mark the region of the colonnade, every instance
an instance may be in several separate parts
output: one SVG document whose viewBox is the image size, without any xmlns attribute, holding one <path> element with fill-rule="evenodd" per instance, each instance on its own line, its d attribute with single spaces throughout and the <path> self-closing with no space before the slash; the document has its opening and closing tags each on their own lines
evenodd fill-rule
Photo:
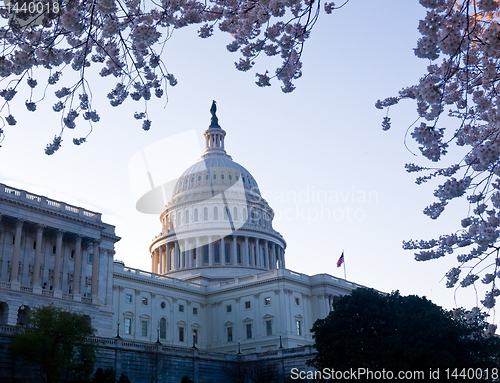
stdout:
<svg viewBox="0 0 500 383">
<path fill-rule="evenodd" d="M 217 266 L 229 266 L 268 269 L 285 268 L 284 248 L 275 242 L 255 237 L 245 236 L 231 236 L 221 237 L 209 235 L 183 239 L 175 239 L 157 246 L 151 254 L 152 264 L 151 269 L 154 274 L 161 274 L 186 269 Z"/>
<path fill-rule="evenodd" d="M 26 283 L 20 275 L 20 270 L 30 267 L 32 261 L 33 273 L 31 285 L 35 292 L 41 289 L 40 277 L 44 235 L 48 230 L 55 231 L 56 235 L 52 284 L 54 295 L 58 295 L 62 293 L 61 272 L 63 264 L 63 238 L 65 235 L 69 236 L 75 241 L 74 246 L 74 261 L 72 294 L 81 294 L 81 285 L 80 280 L 82 276 L 82 241 L 84 241 L 84 236 L 77 233 L 66 233 L 66 231 L 58 228 L 51 228 L 46 225 L 29 222 L 23 219 L 15 218 L 15 229 L 11 267 L 10 281 L 13 289 L 20 285 L 25 285 Z M 91 297 L 98 297 L 99 279 L 99 274 L 101 255 L 107 254 L 113 256 L 114 251 L 104 249 L 100 247 L 100 240 L 93 238 L 85 238 L 85 242 L 93 252 L 92 262 L 91 287 Z M 33 258 L 25 255 L 23 264 L 21 265 L 20 257 L 21 251 L 21 238 L 29 237 L 27 229 L 27 224 L 34 225 L 36 230 L 36 235 L 33 239 L 35 253 Z M 3 266 L 1 271 L 7 271 Z M 3 217 L 0 213 L 0 221 Z M 2 262 L 8 262 L 4 258 Z M 23 227 L 25 231 L 23 237 Z"/>
</svg>

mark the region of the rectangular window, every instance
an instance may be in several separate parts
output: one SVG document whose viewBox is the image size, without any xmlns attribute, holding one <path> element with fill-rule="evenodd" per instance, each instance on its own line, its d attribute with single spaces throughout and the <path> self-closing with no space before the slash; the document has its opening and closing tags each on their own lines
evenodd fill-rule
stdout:
<svg viewBox="0 0 500 383">
<path fill-rule="evenodd" d="M 250 324 L 246 324 L 246 337 L 247 339 L 251 339 L 252 337 L 252 325 Z"/>
<path fill-rule="evenodd" d="M 70 258 L 73 259 L 74 259 L 75 255 L 75 250 L 71 250 L 71 253 Z"/>
<path fill-rule="evenodd" d="M 266 334 L 267 336 L 271 336 L 272 334 L 272 322 L 271 320 L 267 320 L 266 323 Z"/>
<path fill-rule="evenodd" d="M 132 301 L 132 295 L 130 294 L 126 294 L 125 299 L 126 302 L 131 303 Z"/>
<path fill-rule="evenodd" d="M 93 254 L 88 254 L 88 263 L 92 263 L 93 261 Z"/>
<path fill-rule="evenodd" d="M 271 304 L 271 299 L 270 297 L 266 297 L 265 299 L 264 297 L 264 303 L 266 306 Z"/>
<path fill-rule="evenodd" d="M 57 246 L 53 245 L 52 252 L 53 255 L 57 254 L 56 253 L 56 247 Z M 15 240 L 15 235 L 14 238 Z"/>
<path fill-rule="evenodd" d="M 144 297 L 142 297 L 142 304 L 143 306 L 147 306 L 148 304 L 148 298 Z"/>
<path fill-rule="evenodd" d="M 227 330 L 227 340 L 228 342 L 232 342 L 233 340 L 233 329 L 232 327 L 228 327 Z"/>
<path fill-rule="evenodd" d="M 301 322 L 300 320 L 296 320 L 296 331 L 298 336 L 301 336 L 302 335 Z"/>
<path fill-rule="evenodd" d="M 245 304 L 245 309 L 250 309 L 251 307 L 251 301 L 246 301 Z"/>
<path fill-rule="evenodd" d="M 148 322 L 144 320 L 141 321 L 142 336 L 145 337 L 148 335 Z"/>
<path fill-rule="evenodd" d="M 300 300 L 297 296 L 295 299 L 295 303 L 298 307 L 300 304 Z"/>
<path fill-rule="evenodd" d="M 193 329 L 193 345 L 199 344 L 198 343 L 198 331 L 197 329 Z"/>
<path fill-rule="evenodd" d="M 131 327 L 132 319 L 128 318 L 125 318 L 125 334 L 131 334 Z"/>
<path fill-rule="evenodd" d="M 227 305 L 226 307 L 226 311 L 227 313 L 231 313 L 232 311 L 232 306 L 231 305 Z"/>
<path fill-rule="evenodd" d="M 184 312 L 184 305 L 179 305 L 179 312 Z"/>
<path fill-rule="evenodd" d="M 37 240 L 33 241 L 33 250 L 37 249 L 36 248 L 36 241 Z"/>
<path fill-rule="evenodd" d="M 198 308 L 194 307 L 193 308 L 193 315 L 198 315 Z"/>
<path fill-rule="evenodd" d="M 179 340 L 180 342 L 184 342 L 184 327 L 179 327 Z"/>
</svg>

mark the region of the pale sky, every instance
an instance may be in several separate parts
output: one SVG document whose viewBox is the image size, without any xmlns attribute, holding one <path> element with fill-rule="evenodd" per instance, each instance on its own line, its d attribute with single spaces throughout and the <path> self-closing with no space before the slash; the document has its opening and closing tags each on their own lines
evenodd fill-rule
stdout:
<svg viewBox="0 0 500 383">
<path fill-rule="evenodd" d="M 231 37 L 219 34 L 207 40 L 196 38 L 196 27 L 175 31 L 162 54 L 167 66 L 180 83 L 169 91 L 169 103 L 153 101 L 148 107 L 154 124 L 146 133 L 132 116 L 142 106 L 130 100 L 118 108 L 110 107 L 106 95 L 115 85 L 113 79 L 101 79 L 95 75 L 92 89 L 101 119 L 87 143 L 79 147 L 72 145 L 72 139 L 86 134 L 87 126 L 82 120 L 74 131 L 66 131 L 62 148 L 51 157 L 44 154 L 45 145 L 60 131 L 59 115 L 50 110 L 55 98 L 50 94 L 36 113 L 25 112 L 24 101 L 12 110 L 18 122 L 17 126 L 5 128 L 6 137 L 0 149 L 0 182 L 104 213 L 103 221 L 116 225 L 116 234 L 123 238 L 116 246 L 116 259 L 124 261 L 127 266 L 149 270 L 151 265 L 148 249 L 151 239 L 162 229 L 157 214 L 143 214 L 136 210 L 137 198 L 150 187 L 130 165 L 145 153 L 153 153 L 156 161 L 148 163 L 157 180 L 167 180 L 180 174 L 202 154 L 203 143 L 202 134 L 210 122 L 211 100 L 217 100 L 220 126 L 226 131 L 226 149 L 233 159 L 251 172 L 276 215 L 273 225 L 287 240 L 286 257 L 287 268 L 306 274 L 328 273 L 343 278 L 344 270 L 335 265 L 344 250 L 347 280 L 388 292 L 399 289 L 402 294 L 424 295 L 445 308 L 476 306 L 474 291 L 459 290 L 454 301 L 454 290 L 446 289 L 443 275 L 457 262 L 454 255 L 435 261 L 415 262 L 412 252 L 402 250 L 402 240 L 435 238 L 456 230 L 468 210 L 465 204 L 456 203 L 436 222 L 423 215 L 421 211 L 435 200 L 431 193 L 437 184 L 418 186 L 404 168 L 406 162 L 428 163 L 405 148 L 405 131 L 416 118 L 415 105 L 410 102 L 391 108 L 393 129 L 383 133 L 380 125 L 385 112 L 373 108 L 377 99 L 395 95 L 401 87 L 414 84 L 425 72 L 426 61 L 416 58 L 412 52 L 418 38 L 418 21 L 426 12 L 417 2 L 394 0 L 353 1 L 331 15 L 321 14 L 303 53 L 303 77 L 296 82 L 297 89 L 291 94 L 282 94 L 278 82 L 265 89 L 255 86 L 255 72 L 267 68 L 274 73 L 273 59 L 259 57 L 255 68 L 244 74 L 233 67 L 239 56 L 225 50 Z M 417 145 L 408 137 L 407 144 L 413 152 L 418 153 Z"/>
</svg>

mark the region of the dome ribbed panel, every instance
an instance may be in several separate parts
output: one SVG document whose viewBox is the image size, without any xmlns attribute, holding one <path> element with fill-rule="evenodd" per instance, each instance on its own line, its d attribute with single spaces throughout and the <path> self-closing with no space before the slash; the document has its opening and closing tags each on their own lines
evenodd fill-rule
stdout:
<svg viewBox="0 0 500 383">
<path fill-rule="evenodd" d="M 257 188 L 258 192 L 258 185 L 251 173 L 242 166 L 235 162 L 229 157 L 216 155 L 205 157 L 184 171 L 178 180 L 174 188 L 173 197 L 185 190 L 195 190 L 198 186 L 203 187 L 205 179 L 202 179 L 201 185 L 196 178 L 192 184 L 191 181 L 191 177 L 196 177 L 207 170 L 209 170 L 212 184 L 227 183 L 229 173 L 233 176 L 238 175 L 245 179 L 244 185 L 246 189 Z M 223 182 L 218 174 L 216 181 L 212 177 L 213 173 L 223 171 L 226 177 Z M 185 184 L 186 176 L 188 179 L 187 185 Z M 234 169 L 234 173 L 230 171 Z"/>
</svg>

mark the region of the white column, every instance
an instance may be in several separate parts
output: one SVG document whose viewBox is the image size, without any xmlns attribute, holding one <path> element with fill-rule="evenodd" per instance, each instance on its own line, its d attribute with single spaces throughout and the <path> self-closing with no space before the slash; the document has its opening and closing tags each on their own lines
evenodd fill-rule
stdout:
<svg viewBox="0 0 500 383">
<path fill-rule="evenodd" d="M 171 250 L 170 243 L 168 243 L 166 244 L 166 248 L 165 263 L 166 263 L 165 267 L 165 271 L 168 272 L 171 270 L 171 256 L 170 254 Z"/>
<path fill-rule="evenodd" d="M 11 282 L 18 283 L 19 262 L 20 256 L 20 249 L 22 232 L 22 228 L 24 220 L 20 219 L 16 219 L 16 228 L 14 245 L 14 249 L 11 268 Z"/>
<path fill-rule="evenodd" d="M 179 249 L 178 243 L 176 240 L 174 243 L 174 268 L 176 271 L 179 270 L 179 260 L 180 256 L 178 255 Z"/>
<path fill-rule="evenodd" d="M 273 241 L 273 269 L 277 269 L 277 268 L 276 264 L 278 256 L 277 258 L 276 256 L 276 250 L 278 247 Z"/>
<path fill-rule="evenodd" d="M 256 246 L 255 250 L 256 254 L 256 266 L 260 268 L 261 266 L 262 268 L 261 261 L 262 263 L 261 259 L 260 248 L 260 243 L 259 238 L 256 238 Z"/>
<path fill-rule="evenodd" d="M 254 244 L 250 244 L 250 265 L 251 267 L 255 267 L 255 248 Z"/>
<path fill-rule="evenodd" d="M 43 235 L 43 231 L 45 227 L 44 225 L 37 224 L 36 246 L 35 251 L 35 256 L 33 270 L 33 287 L 40 287 L 39 278 L 40 280 L 40 273 L 41 255 Z"/>
<path fill-rule="evenodd" d="M 237 237 L 235 236 L 233 236 L 233 246 L 232 254 L 231 263 L 233 266 L 237 266 L 238 262 L 237 257 Z"/>
<path fill-rule="evenodd" d="M 209 254 L 209 266 L 213 266 L 214 264 L 214 251 L 213 247 L 212 236 L 208 236 L 208 240 Z"/>
<path fill-rule="evenodd" d="M 159 251 L 160 253 L 160 263 L 159 274 L 164 274 L 165 270 L 164 272 L 165 263 L 164 261 L 165 255 L 164 246 L 166 245 L 160 245 Z"/>
<path fill-rule="evenodd" d="M 221 237 L 220 240 L 220 251 L 219 253 L 220 257 L 221 265 L 225 265 L 225 252 L 224 241 L 224 237 Z"/>
<path fill-rule="evenodd" d="M 99 246 L 100 242 L 98 241 L 94 241 L 93 246 L 93 252 L 92 273 L 92 277 L 91 292 L 92 300 L 96 299 L 98 296 L 98 277 L 99 265 L 100 251 Z"/>
<path fill-rule="evenodd" d="M 151 272 L 153 273 L 157 273 L 157 268 L 158 260 L 157 253 L 157 249 L 154 249 L 152 253 L 152 267 Z"/>
<path fill-rule="evenodd" d="M 82 242 L 82 235 L 77 235 L 76 239 L 75 254 L 74 264 L 73 281 L 73 293 L 76 294 L 80 294 L 80 281 L 82 257 L 81 258 L 82 252 L 81 244 Z"/>
<path fill-rule="evenodd" d="M 203 250 L 200 246 L 200 238 L 198 237 L 196 237 L 196 267 L 200 268 L 201 267 L 203 266 L 203 259 L 204 255 L 203 254 Z"/>
<path fill-rule="evenodd" d="M 64 232 L 63 230 L 57 230 L 56 248 L 55 261 L 53 280 L 53 290 L 56 291 L 60 291 L 60 277 L 62 258 L 62 239 Z"/>
<path fill-rule="evenodd" d="M 242 252 L 243 260 L 243 266 L 247 267 L 248 265 L 249 267 L 249 249 L 248 236 L 245 236 L 245 240 L 244 251 Z"/>
<path fill-rule="evenodd" d="M 187 249 L 186 242 L 184 242 L 184 246 L 180 246 L 180 268 L 182 269 L 186 268 L 186 251 Z"/>
<path fill-rule="evenodd" d="M 264 243 L 264 266 L 267 270 L 268 269 L 270 268 L 269 255 L 268 245 L 269 245 L 267 240 L 265 240 Z"/>
</svg>

